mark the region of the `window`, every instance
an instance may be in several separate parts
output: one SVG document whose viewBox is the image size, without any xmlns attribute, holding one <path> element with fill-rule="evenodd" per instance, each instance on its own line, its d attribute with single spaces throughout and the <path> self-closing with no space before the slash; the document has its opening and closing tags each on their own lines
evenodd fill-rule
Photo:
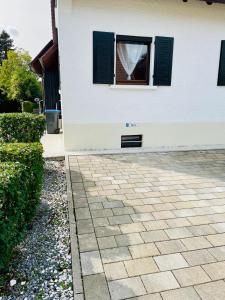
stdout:
<svg viewBox="0 0 225 300">
<path fill-rule="evenodd" d="M 112 32 L 105 32 L 93 31 L 93 84 L 105 84 L 112 85 L 116 84 L 133 85 L 149 85 L 151 81 L 156 86 L 171 86 L 172 75 L 173 55 L 174 38 L 170 37 L 162 37 L 156 36 L 154 39 L 154 61 L 150 61 L 150 54 L 152 39 L 151 37 L 142 37 L 118 35 Z M 153 71 L 153 74 L 150 74 L 150 63 Z"/>
<path fill-rule="evenodd" d="M 151 39 L 146 39 L 146 40 L 135 37 L 118 36 L 116 44 L 116 84 L 123 84 L 130 85 L 128 84 L 143 85 L 149 85 L 150 56 L 150 47 Z"/>
</svg>

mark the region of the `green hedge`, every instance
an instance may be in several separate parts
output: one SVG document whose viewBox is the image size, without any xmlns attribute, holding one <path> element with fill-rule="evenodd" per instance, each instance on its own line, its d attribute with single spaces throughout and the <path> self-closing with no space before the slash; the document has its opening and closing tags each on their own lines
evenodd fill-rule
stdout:
<svg viewBox="0 0 225 300">
<path fill-rule="evenodd" d="M 29 113 L 33 113 L 34 104 L 30 101 L 23 101 L 22 104 L 22 111 L 25 112 Z"/>
<path fill-rule="evenodd" d="M 39 203 L 40 195 L 42 187 L 43 175 L 43 171 L 44 161 L 42 156 L 43 152 L 43 146 L 39 143 L 10 143 L 8 144 L 0 144 L 0 162 L 8 162 L 6 161 L 15 162 L 19 162 L 27 167 L 27 171 L 29 175 L 29 184 L 28 188 L 29 196 L 29 200 L 26 207 L 26 212 L 25 216 L 27 223 L 34 217 L 36 213 L 36 209 Z"/>
<path fill-rule="evenodd" d="M 0 271 L 4 269 L 9 261 L 12 255 L 13 249 L 17 243 L 21 241 L 23 237 L 25 226 L 25 219 L 26 207 L 29 200 L 29 174 L 26 167 L 19 163 L 13 163 L 10 162 L 6 163 L 0 163 Z"/>
<path fill-rule="evenodd" d="M 42 115 L 36 115 L 28 113 L 10 113 L 6 114 L 0 114 L 0 142 L 7 143 L 23 143 L 38 142 L 44 133 L 45 127 L 45 117 Z"/>
</svg>

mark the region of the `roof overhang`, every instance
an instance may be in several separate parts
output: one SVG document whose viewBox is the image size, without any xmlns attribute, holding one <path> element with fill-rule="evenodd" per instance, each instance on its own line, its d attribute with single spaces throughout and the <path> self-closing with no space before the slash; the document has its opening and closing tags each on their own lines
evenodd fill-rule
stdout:
<svg viewBox="0 0 225 300">
<path fill-rule="evenodd" d="M 54 44 L 52 39 L 40 52 L 33 60 L 31 63 L 31 66 L 34 72 L 41 76 L 43 75 L 45 69 L 51 69 L 58 66 L 58 44 Z"/>
</svg>

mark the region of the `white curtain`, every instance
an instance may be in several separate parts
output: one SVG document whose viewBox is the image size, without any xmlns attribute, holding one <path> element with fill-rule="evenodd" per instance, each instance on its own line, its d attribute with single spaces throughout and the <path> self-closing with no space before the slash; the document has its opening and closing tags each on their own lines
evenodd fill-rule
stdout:
<svg viewBox="0 0 225 300">
<path fill-rule="evenodd" d="M 147 47 L 146 45 L 136 44 L 132 44 L 118 43 L 117 46 L 117 52 L 123 67 L 127 74 L 127 79 L 130 80 L 131 80 L 131 76 L 137 64 L 141 59 L 143 55 L 147 53 Z"/>
</svg>

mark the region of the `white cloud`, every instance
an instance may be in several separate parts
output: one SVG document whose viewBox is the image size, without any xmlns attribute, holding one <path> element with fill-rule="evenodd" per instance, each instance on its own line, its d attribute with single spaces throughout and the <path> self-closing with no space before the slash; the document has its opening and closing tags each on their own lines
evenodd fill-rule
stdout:
<svg viewBox="0 0 225 300">
<path fill-rule="evenodd" d="M 7 29 L 7 31 L 10 35 L 11 37 L 12 35 L 12 38 L 18 37 L 19 35 L 19 33 L 17 29 L 10 27 Z"/>
</svg>

